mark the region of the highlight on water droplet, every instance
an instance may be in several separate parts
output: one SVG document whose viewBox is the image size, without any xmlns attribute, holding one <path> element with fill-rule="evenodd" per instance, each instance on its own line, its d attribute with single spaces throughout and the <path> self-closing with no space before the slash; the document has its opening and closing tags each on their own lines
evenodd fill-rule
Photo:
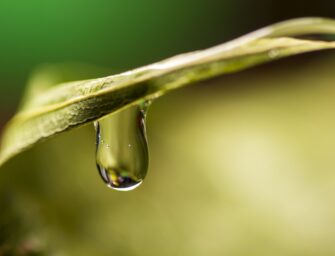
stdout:
<svg viewBox="0 0 335 256">
<path fill-rule="evenodd" d="M 150 102 L 146 100 L 140 104 L 132 106 L 120 112 L 111 114 L 95 122 L 94 124 L 96 132 L 96 164 L 101 177 L 108 187 L 121 191 L 129 191 L 139 186 L 143 181 L 146 175 L 148 167 L 148 152 L 145 122 L 146 115 Z"/>
</svg>

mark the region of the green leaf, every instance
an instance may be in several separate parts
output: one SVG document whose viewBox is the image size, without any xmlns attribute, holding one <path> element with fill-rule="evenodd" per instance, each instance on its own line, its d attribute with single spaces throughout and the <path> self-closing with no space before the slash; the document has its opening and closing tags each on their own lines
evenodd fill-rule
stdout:
<svg viewBox="0 0 335 256">
<path fill-rule="evenodd" d="M 0 155 L 0 165 L 15 155 L 42 140 L 54 135 L 91 122 L 113 112 L 121 110 L 144 99 L 158 97 L 171 90 L 200 81 L 228 73 L 235 72 L 266 62 L 296 54 L 318 50 L 335 48 L 335 42 L 316 41 L 296 39 L 287 37 L 310 34 L 335 34 L 335 21 L 327 19 L 315 18 L 304 18 L 283 22 L 259 30 L 227 43 L 204 50 L 180 55 L 157 63 L 116 75 L 95 79 L 71 82 L 52 86 L 47 77 L 38 77 L 32 80 L 31 87 L 27 92 L 21 107 L 18 112 L 7 125 L 3 134 Z"/>
</svg>

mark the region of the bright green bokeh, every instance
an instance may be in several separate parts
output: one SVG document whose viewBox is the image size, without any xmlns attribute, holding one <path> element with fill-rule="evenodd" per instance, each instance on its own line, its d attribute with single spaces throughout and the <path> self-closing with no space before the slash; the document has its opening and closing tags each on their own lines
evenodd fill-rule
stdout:
<svg viewBox="0 0 335 256">
<path fill-rule="evenodd" d="M 109 1 L 105 0 L 89 1 L 70 0 L 48 1 L 34 0 L 30 1 L 4 0 L 0 2 L 0 29 L 1 33 L 0 48 L 1 53 L 0 66 L 1 81 L 0 92 L 9 92 L 17 87 L 23 87 L 29 73 L 39 64 L 61 62 L 79 62 L 88 63 L 93 65 L 106 66 L 120 70 L 128 69 L 150 63 L 175 54 L 207 47 L 221 42 L 225 39 L 231 38 L 231 33 L 239 24 L 230 27 L 232 15 L 237 12 L 236 7 L 231 0 L 222 2 L 212 0 L 202 1 L 198 0 L 194 1 L 156 1 L 152 0 L 142 1 Z"/>
</svg>

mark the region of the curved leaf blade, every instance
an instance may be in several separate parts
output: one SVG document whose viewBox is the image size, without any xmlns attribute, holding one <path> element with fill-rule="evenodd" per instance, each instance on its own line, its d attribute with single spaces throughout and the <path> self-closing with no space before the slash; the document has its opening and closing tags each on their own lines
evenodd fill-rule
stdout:
<svg viewBox="0 0 335 256">
<path fill-rule="evenodd" d="M 144 67 L 116 75 L 83 81 L 78 81 L 57 85 L 40 93 L 36 93 L 24 103 L 21 109 L 7 125 L 3 135 L 0 154 L 0 165 L 16 154 L 44 139 L 69 129 L 83 125 L 113 112 L 118 111 L 145 98 L 157 97 L 171 90 L 193 83 L 228 73 L 239 71 L 252 66 L 288 56 L 312 51 L 335 48 L 335 43 L 331 42 L 302 40 L 276 36 L 291 35 L 299 35 L 307 33 L 335 33 L 335 22 L 331 20 L 312 18 L 310 19 L 299 19 L 276 24 L 272 26 L 262 29 L 222 45 L 205 50 L 181 55 Z"/>
</svg>

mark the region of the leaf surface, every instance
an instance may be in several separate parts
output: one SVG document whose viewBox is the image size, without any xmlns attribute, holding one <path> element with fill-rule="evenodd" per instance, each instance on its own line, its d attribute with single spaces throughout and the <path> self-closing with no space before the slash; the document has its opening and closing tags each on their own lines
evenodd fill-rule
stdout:
<svg viewBox="0 0 335 256">
<path fill-rule="evenodd" d="M 171 90 L 190 84 L 225 74 L 239 71 L 262 63 L 289 56 L 312 51 L 335 48 L 335 42 L 304 40 L 291 37 L 310 34 L 335 34 L 335 21 L 327 19 L 315 18 L 303 18 L 279 23 L 259 30 L 227 43 L 207 49 L 180 55 L 143 67 L 116 75 L 95 79 L 65 83 L 52 86 L 48 85 L 47 79 L 35 79 L 26 95 L 19 111 L 6 126 L 2 138 L 0 154 L 0 165 L 15 155 L 42 140 L 54 135 L 91 122 L 113 112 L 120 110 L 145 99 L 158 97 Z"/>
</svg>

